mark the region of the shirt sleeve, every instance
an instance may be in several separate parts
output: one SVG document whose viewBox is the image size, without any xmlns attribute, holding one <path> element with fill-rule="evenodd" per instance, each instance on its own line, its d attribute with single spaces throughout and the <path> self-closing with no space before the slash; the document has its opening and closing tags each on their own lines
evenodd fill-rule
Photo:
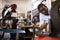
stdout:
<svg viewBox="0 0 60 40">
<path fill-rule="evenodd" d="M 44 17 L 46 18 L 42 18 L 44 19 L 44 23 L 49 23 L 49 21 L 51 17 L 49 16 Z"/>
<path fill-rule="evenodd" d="M 11 11 L 11 8 L 9 8 L 5 11 L 4 16 L 6 15 L 8 11 Z"/>
</svg>

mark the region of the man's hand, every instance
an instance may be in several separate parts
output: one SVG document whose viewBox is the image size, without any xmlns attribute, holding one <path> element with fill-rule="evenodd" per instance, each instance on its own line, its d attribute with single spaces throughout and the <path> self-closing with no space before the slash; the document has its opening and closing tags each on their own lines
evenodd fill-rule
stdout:
<svg viewBox="0 0 60 40">
<path fill-rule="evenodd" d="M 47 25 L 49 24 L 45 23 L 43 24 L 42 24 L 40 28 L 41 30 L 47 27 Z"/>
</svg>

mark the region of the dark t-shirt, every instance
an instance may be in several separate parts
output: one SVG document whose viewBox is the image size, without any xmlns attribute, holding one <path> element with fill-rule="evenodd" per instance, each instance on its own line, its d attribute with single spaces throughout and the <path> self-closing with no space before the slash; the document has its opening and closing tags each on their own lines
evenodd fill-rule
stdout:
<svg viewBox="0 0 60 40">
<path fill-rule="evenodd" d="M 60 1 L 56 2 L 52 4 L 51 13 L 52 24 L 52 28 L 51 26 L 52 29 L 52 32 L 55 33 L 60 33 L 60 18 L 58 14 L 58 6 L 60 3 Z"/>
</svg>

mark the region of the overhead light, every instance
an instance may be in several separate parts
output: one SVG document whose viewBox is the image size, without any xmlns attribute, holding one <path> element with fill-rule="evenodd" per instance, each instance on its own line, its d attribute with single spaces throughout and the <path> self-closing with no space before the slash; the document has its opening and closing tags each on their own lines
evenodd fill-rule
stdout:
<svg viewBox="0 0 60 40">
<path fill-rule="evenodd" d="M 38 1 L 36 0 L 32 0 L 32 2 Z"/>
</svg>

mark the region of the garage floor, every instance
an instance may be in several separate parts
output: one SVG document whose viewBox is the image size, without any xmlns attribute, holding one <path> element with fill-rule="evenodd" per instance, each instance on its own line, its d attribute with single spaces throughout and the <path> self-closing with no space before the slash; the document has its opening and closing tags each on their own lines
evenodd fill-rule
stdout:
<svg viewBox="0 0 60 40">
<path fill-rule="evenodd" d="M 35 40 L 60 40 L 60 38 L 51 37 L 43 36 L 38 36 L 40 37 L 36 37 Z"/>
</svg>

